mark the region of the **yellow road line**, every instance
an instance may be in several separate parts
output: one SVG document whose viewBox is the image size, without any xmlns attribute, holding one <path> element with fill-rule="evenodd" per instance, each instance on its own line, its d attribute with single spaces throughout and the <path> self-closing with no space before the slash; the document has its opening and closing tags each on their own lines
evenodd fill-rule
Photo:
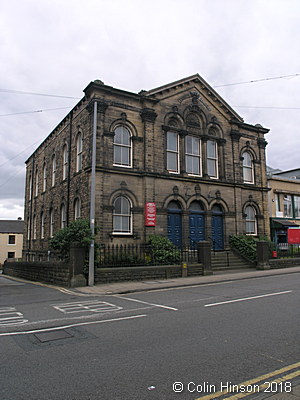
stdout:
<svg viewBox="0 0 300 400">
<path fill-rule="evenodd" d="M 254 384 L 259 382 L 263 380 L 271 378 L 275 376 L 291 370 L 300 367 L 300 362 L 299 362 L 274 371 L 255 378 L 244 382 L 237 385 L 235 386 L 246 386 Z M 194 400 L 210 400 L 229 394 L 227 390 L 223 390 L 223 391 L 216 392 L 196 399 Z M 252 394 L 248 392 L 249 393 L 240 393 L 234 396 L 229 397 L 225 400 L 233 400 L 241 398 L 247 395 L 248 395 Z M 286 376 L 288 377 L 278 378 L 279 379 L 290 379 L 290 375 L 296 374 L 294 375 L 296 376 L 300 375 L 300 371 L 297 371 L 289 375 Z M 239 397 L 235 397 L 235 396 L 239 396 L 237 395 L 242 395 Z"/>
</svg>

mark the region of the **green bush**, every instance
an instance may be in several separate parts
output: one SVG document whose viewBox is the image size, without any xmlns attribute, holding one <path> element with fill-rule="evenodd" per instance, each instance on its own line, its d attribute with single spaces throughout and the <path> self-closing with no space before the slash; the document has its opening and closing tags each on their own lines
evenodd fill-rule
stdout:
<svg viewBox="0 0 300 400">
<path fill-rule="evenodd" d="M 90 224 L 88 219 L 77 219 L 71 223 L 66 227 L 56 232 L 49 242 L 50 248 L 59 252 L 65 257 L 67 257 L 69 253 L 71 243 L 75 242 L 79 243 L 84 247 L 88 247 L 93 239 L 93 237 L 91 233 Z"/>
<path fill-rule="evenodd" d="M 180 261 L 180 252 L 174 244 L 168 239 L 164 237 L 157 235 L 150 235 L 148 243 L 149 245 L 149 250 L 150 254 L 148 256 L 152 263 L 162 264 L 172 264 L 176 263 Z"/>
<path fill-rule="evenodd" d="M 273 243 L 266 237 L 261 237 L 257 238 L 252 236 L 244 235 L 235 235 L 230 237 L 230 246 L 234 248 L 242 255 L 252 261 L 256 261 L 256 244 L 258 240 L 263 240 L 268 242 L 271 251 Z"/>
</svg>

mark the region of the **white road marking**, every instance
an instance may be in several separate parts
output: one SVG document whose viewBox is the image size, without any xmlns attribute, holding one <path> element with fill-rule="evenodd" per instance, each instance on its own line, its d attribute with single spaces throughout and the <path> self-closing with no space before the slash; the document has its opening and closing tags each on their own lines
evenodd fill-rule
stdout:
<svg viewBox="0 0 300 400">
<path fill-rule="evenodd" d="M 134 299 L 126 297 L 116 295 L 115 297 L 122 299 L 124 299 L 130 301 L 136 302 L 160 308 L 168 309 L 174 311 L 178 311 L 178 309 L 173 307 L 163 305 L 152 303 L 147 302 L 136 299 Z"/>
<path fill-rule="evenodd" d="M 135 319 L 145 317 L 148 315 L 144 314 L 140 314 L 142 315 L 137 315 L 133 316 L 123 317 L 112 319 L 93 321 L 78 323 L 71 324 L 67 325 L 54 327 L 50 328 L 45 328 L 27 331 L 13 332 L 4 333 L 0 333 L 0 337 L 3 336 L 11 336 L 20 335 L 33 334 L 42 332 L 46 332 L 64 329 L 72 328 L 72 327 L 88 325 L 104 323 L 109 322 L 115 322 L 119 321 Z"/>
<path fill-rule="evenodd" d="M 67 313 L 91 312 L 95 312 L 97 313 L 102 312 L 117 311 L 122 309 L 122 307 L 106 302 L 102 301 L 94 300 L 93 301 L 73 302 L 60 304 L 58 305 L 53 305 L 53 309 L 54 308 L 66 314 Z"/>
<path fill-rule="evenodd" d="M 205 307 L 210 307 L 215 306 L 232 303 L 237 302 L 245 301 L 250 300 L 267 297 L 290 293 L 293 291 L 289 290 L 291 291 L 286 291 L 261 295 L 251 297 L 243 298 L 232 300 L 222 302 L 207 304 L 203 306 Z"/>
<path fill-rule="evenodd" d="M 17 311 L 15 307 L 6 307 L 0 309 L 0 326 L 17 325 L 25 323 L 29 321 L 25 319 L 22 313 Z"/>
</svg>

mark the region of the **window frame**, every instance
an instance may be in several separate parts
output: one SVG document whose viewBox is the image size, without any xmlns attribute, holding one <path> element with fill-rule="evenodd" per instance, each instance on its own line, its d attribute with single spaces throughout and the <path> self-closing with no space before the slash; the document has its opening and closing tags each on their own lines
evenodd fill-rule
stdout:
<svg viewBox="0 0 300 400">
<path fill-rule="evenodd" d="M 246 216 L 245 221 L 245 231 L 247 236 L 257 236 L 258 229 L 257 224 L 257 219 L 256 217 L 257 213 L 255 207 L 254 207 L 251 205 L 247 205 L 245 208 L 245 212 Z M 253 211 L 253 218 L 248 218 L 247 218 L 249 214 L 247 214 L 247 209 L 251 209 Z M 254 230 L 251 230 L 253 231 L 247 229 L 247 224 L 254 224 Z M 252 217 L 252 215 L 250 216 L 251 217 Z"/>
<path fill-rule="evenodd" d="M 126 126 L 122 125 L 118 125 L 114 130 L 113 147 L 113 166 L 121 167 L 126 168 L 132 168 L 133 153 L 132 136 L 131 130 Z M 115 140 L 116 136 L 116 132 L 118 129 L 122 129 L 127 131 L 129 135 L 129 144 L 120 143 L 116 143 Z M 129 162 L 128 164 L 124 163 L 122 163 L 122 154 L 125 148 L 126 150 L 127 148 Z M 120 163 L 116 162 L 116 149 L 120 147 L 121 153 L 121 161 Z"/>
<path fill-rule="evenodd" d="M 169 173 L 175 174 L 179 174 L 180 172 L 180 151 L 179 134 L 176 132 L 169 130 L 166 134 L 166 168 Z M 175 150 L 171 148 L 170 149 L 169 142 L 169 135 L 176 135 L 176 148 Z M 176 161 L 176 169 L 169 168 L 171 154 L 173 156 L 175 153 Z"/>
<path fill-rule="evenodd" d="M 60 214 L 61 222 L 61 229 L 63 229 L 67 226 L 66 224 L 67 220 L 66 215 L 66 206 L 64 202 L 61 206 Z"/>
<path fill-rule="evenodd" d="M 112 221 L 113 225 L 113 229 L 112 234 L 115 235 L 126 235 L 124 236 L 132 235 L 133 229 L 132 203 L 131 200 L 127 197 L 122 195 L 118 195 L 114 200 L 113 205 Z M 122 202 L 121 205 L 121 210 L 120 214 L 115 212 L 116 202 L 120 199 L 126 201 L 128 205 L 129 211 L 129 213 L 122 213 Z M 121 228 L 120 230 L 116 229 L 115 228 L 116 223 L 115 222 L 117 218 L 121 221 Z M 123 221 L 126 217 L 128 228 L 129 226 L 128 230 L 122 230 Z"/>
<path fill-rule="evenodd" d="M 218 154 L 218 144 L 216 140 L 214 139 L 208 139 L 206 143 L 206 162 L 207 174 L 209 178 L 214 179 L 219 179 L 219 174 L 218 161 L 219 163 Z M 208 144 L 209 142 L 214 143 L 215 155 L 215 157 L 208 156 Z M 210 175 L 209 172 L 209 166 L 208 168 L 209 161 L 211 161 L 214 163 L 215 175 Z"/>
<path fill-rule="evenodd" d="M 284 194 L 283 199 L 283 217 L 286 218 L 293 218 L 293 210 L 292 199 L 292 195 Z M 289 212 L 290 210 L 290 214 Z"/>
<path fill-rule="evenodd" d="M 80 172 L 82 170 L 83 148 L 83 137 L 82 132 L 79 132 L 76 137 L 76 172 Z"/>
<path fill-rule="evenodd" d="M 52 207 L 50 210 L 49 216 L 50 222 L 49 231 L 50 237 L 51 239 L 54 235 L 54 211 Z"/>
<path fill-rule="evenodd" d="M 43 167 L 43 192 L 45 192 L 47 188 L 47 173 L 46 162 L 44 162 Z"/>
<path fill-rule="evenodd" d="M 68 165 L 69 157 L 68 146 L 66 143 L 63 147 L 63 177 L 62 175 L 63 180 L 66 180 L 68 176 Z"/>
<path fill-rule="evenodd" d="M 9 234 L 8 237 L 8 243 L 6 243 L 10 246 L 16 245 L 16 235 Z M 10 243 L 10 241 L 13 237 L 14 238 L 13 241 L 13 243 Z"/>
<path fill-rule="evenodd" d="M 52 157 L 51 162 L 51 186 L 54 187 L 56 183 L 56 156 L 55 153 Z"/>
<path fill-rule="evenodd" d="M 243 158 L 242 162 L 243 172 L 243 182 L 247 184 L 254 184 L 254 167 L 253 158 L 252 154 L 248 151 L 244 151 L 242 154 L 242 158 Z M 250 164 L 246 164 L 246 161 L 248 161 L 245 156 L 245 155 L 249 156 L 249 158 Z M 247 171 L 249 174 L 249 170 L 250 172 L 251 180 L 248 180 L 247 177 Z"/>
<path fill-rule="evenodd" d="M 81 217 L 81 201 L 79 197 L 77 197 L 76 199 L 75 197 L 74 204 L 74 220 L 80 219 Z"/>
<path fill-rule="evenodd" d="M 186 135 L 185 138 L 185 169 L 189 176 L 202 176 L 202 142 L 200 138 L 192 135 Z M 188 157 L 193 159 L 191 160 L 197 159 L 198 161 L 199 172 L 198 174 L 193 171 L 188 171 L 187 164 L 187 159 Z M 188 153 L 187 148 L 187 140 L 188 138 L 192 138 L 192 153 Z M 195 140 L 199 141 L 198 142 L 198 153 L 197 155 L 194 151 L 194 145 L 193 141 Z"/>
<path fill-rule="evenodd" d="M 38 191 L 39 187 L 39 173 L 38 169 L 36 169 L 35 182 L 35 197 L 39 196 L 38 195 L 39 189 Z"/>
<path fill-rule="evenodd" d="M 41 239 L 44 239 L 45 237 L 45 216 L 43 211 L 41 214 L 40 229 L 41 227 L 40 233 Z"/>
</svg>

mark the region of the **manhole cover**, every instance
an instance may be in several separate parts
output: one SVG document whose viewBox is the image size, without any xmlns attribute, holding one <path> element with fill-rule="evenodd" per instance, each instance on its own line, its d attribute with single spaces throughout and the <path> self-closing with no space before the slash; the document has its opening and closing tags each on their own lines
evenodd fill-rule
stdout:
<svg viewBox="0 0 300 400">
<path fill-rule="evenodd" d="M 36 334 L 34 334 L 40 342 L 45 342 L 52 341 L 74 337 L 66 331 L 64 330 L 55 330 L 57 331 L 44 332 Z"/>
</svg>

